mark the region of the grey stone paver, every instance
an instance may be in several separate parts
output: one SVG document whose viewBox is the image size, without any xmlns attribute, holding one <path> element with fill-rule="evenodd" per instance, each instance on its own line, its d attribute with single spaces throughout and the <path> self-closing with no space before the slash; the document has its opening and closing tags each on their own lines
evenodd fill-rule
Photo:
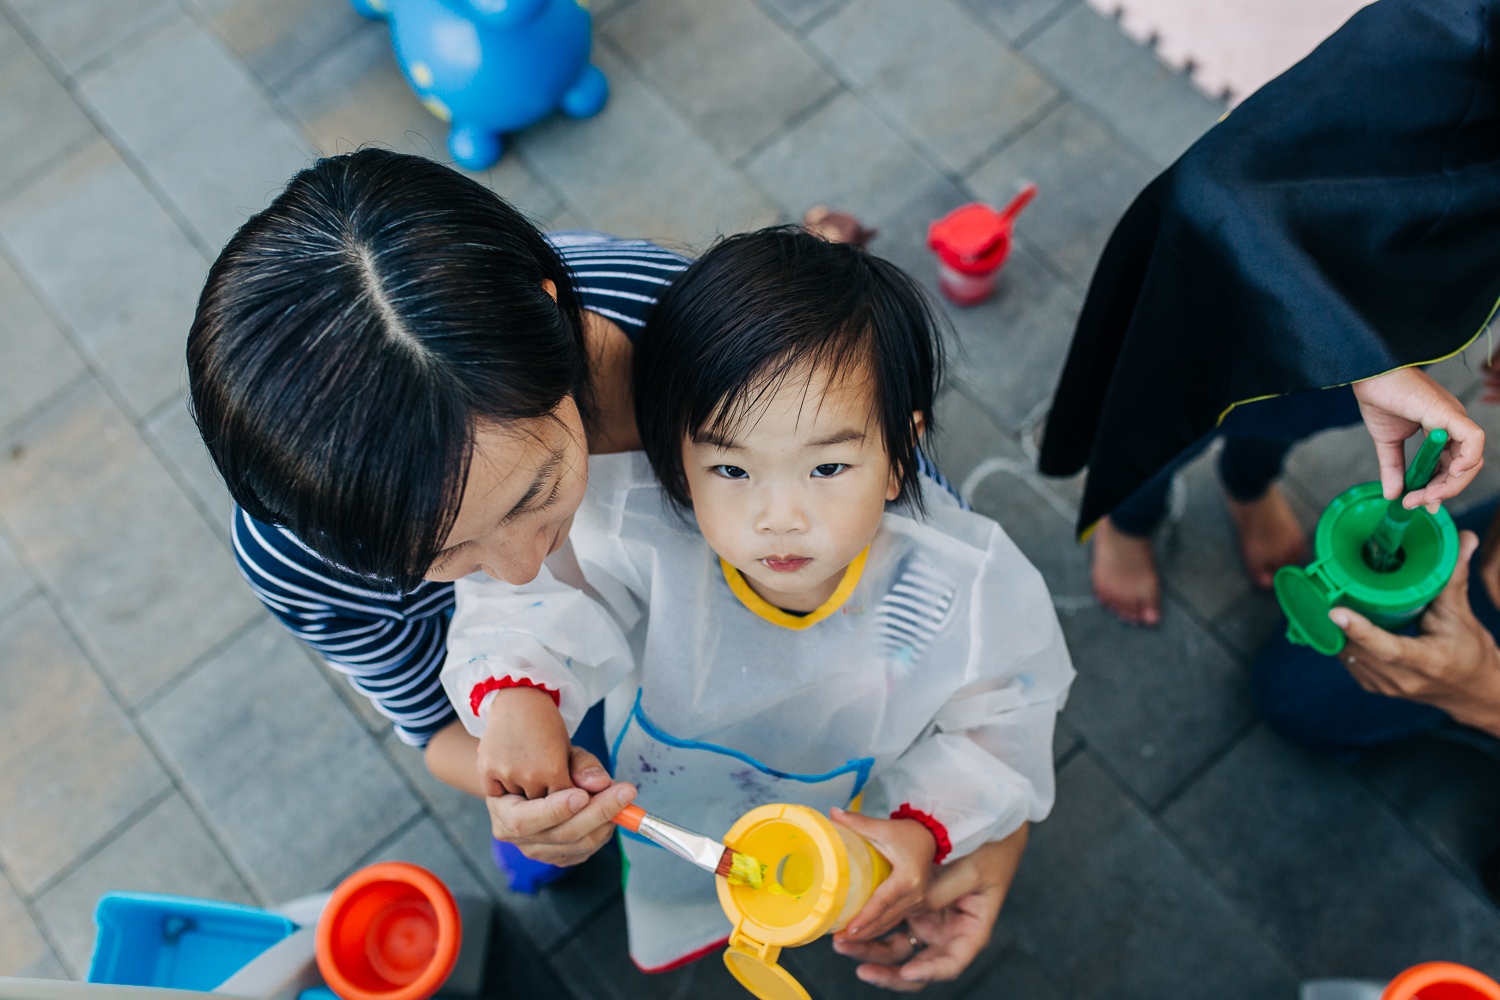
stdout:
<svg viewBox="0 0 1500 1000">
<path fill-rule="evenodd" d="M 127 145 L 191 225 L 204 246 L 214 254 L 252 213 L 261 210 L 294 172 L 310 163 L 311 145 L 278 115 L 256 88 L 247 71 L 184 14 L 167 20 L 135 49 L 79 81 L 81 92 L 107 125 Z"/>
<path fill-rule="evenodd" d="M 1022 51 L 1079 100 L 1098 113 L 1161 168 L 1167 166 L 1224 114 L 1225 106 L 1198 93 L 1186 77 L 1157 62 L 1140 59 L 1140 49 L 1108 20 L 1080 2 L 1028 41 Z"/>
<path fill-rule="evenodd" d="M 0 341 L 0 353 L 7 361 L 0 369 L 0 428 L 10 424 L 84 372 L 85 365 L 64 334 L 4 256 L 0 255 Z"/>
<path fill-rule="evenodd" d="M 1181 849 L 1160 834 L 1150 818 L 1123 796 L 1089 754 L 1080 754 L 1059 772 L 1058 804 L 1049 820 L 1037 827 L 1000 919 L 1039 963 L 1062 995 L 1077 1000 L 1193 996 L 1254 999 L 1295 996 L 1296 973 L 1238 911 L 1233 901 L 1204 875 Z"/>
<path fill-rule="evenodd" d="M 1149 161 L 1122 142 L 1089 111 L 1070 102 L 1055 109 L 967 178 L 971 190 L 998 208 L 1009 202 L 1029 181 L 1039 184 L 1038 195 L 1018 219 L 1017 231 L 1046 253 L 1082 289 L 1086 286 L 1104 246 L 1121 214 L 1156 173 Z"/>
<path fill-rule="evenodd" d="M 789 120 L 821 100 L 840 84 L 801 46 L 751 0 L 638 0 L 609 20 L 602 32 L 639 70 L 643 79 L 661 91 L 725 160 L 735 160 L 774 134 Z"/>
<path fill-rule="evenodd" d="M 725 165 L 666 101 L 603 48 L 596 47 L 594 61 L 609 76 L 612 95 L 601 114 L 582 122 L 556 117 L 521 134 L 516 143 L 530 167 L 564 191 L 570 204 L 604 231 L 659 239 L 674 245 L 688 247 L 704 244 L 714 236 L 778 222 L 776 206 L 752 181 Z M 635 181 L 644 175 L 657 181 L 644 191 Z"/>
<path fill-rule="evenodd" d="M 169 691 L 141 715 L 146 726 L 212 820 L 259 898 L 269 903 L 325 888 L 419 812 L 419 805 L 368 733 L 351 717 L 293 640 L 273 622 L 267 621 L 249 631 Z"/>
<path fill-rule="evenodd" d="M 1310 975 L 1345 975 L 1356 969 L 1367 975 L 1390 976 L 1416 963 L 1441 957 L 1489 970 L 1500 968 L 1500 915 L 1439 863 L 1417 840 L 1398 834 L 1400 824 L 1338 766 L 1296 751 L 1260 726 L 1164 813 L 1164 821 L 1265 932 Z"/>
<path fill-rule="evenodd" d="M 38 596 L 0 624 L 0 861 L 17 889 L 32 894 L 80 855 L 170 785 L 168 777 L 113 700 L 48 604 Z"/>
<path fill-rule="evenodd" d="M 11 0 L 9 6 L 38 38 L 48 53 L 66 73 L 72 74 L 124 43 L 175 11 L 173 0 Z"/>
<path fill-rule="evenodd" d="M 1447 937 L 1451 952 L 1496 973 L 1496 909 L 1480 895 L 1474 871 L 1500 838 L 1492 757 L 1435 737 L 1380 751 L 1351 768 L 1308 760 L 1250 722 L 1247 664 L 1279 619 L 1273 599 L 1246 585 L 1211 467 L 1189 468 L 1185 517 L 1160 543 L 1168 621 L 1157 631 L 1120 627 L 1092 600 L 1087 549 L 1072 538 L 1082 476 L 1046 481 L 1025 472 L 1094 261 L 1117 216 L 1143 184 L 1223 112 L 1079 0 L 595 0 L 595 59 L 612 83 L 609 107 L 590 122 L 555 117 L 511 139 L 508 155 L 478 179 L 547 227 L 595 227 L 694 249 L 717 234 L 795 217 L 818 201 L 856 212 L 882 231 L 873 247 L 937 294 L 927 223 L 970 199 L 1004 202 L 1027 179 L 1041 183 L 993 300 L 977 308 L 938 307 L 957 333 L 935 455 L 956 485 L 972 474 L 975 508 L 997 518 L 1048 579 L 1081 676 L 1053 740 L 1061 767 L 1057 813 L 1039 826 L 991 947 L 958 983 L 927 988 L 934 997 L 1286 997 L 1300 975 L 1381 975 Z M 641 976 L 625 954 L 619 854 L 610 848 L 533 897 L 511 893 L 492 863 L 484 806 L 438 783 L 365 700 L 259 611 L 225 551 L 225 497 L 183 406 L 182 343 L 206 266 L 221 241 L 313 156 L 375 143 L 446 160 L 446 128 L 411 95 L 392 57 L 388 27 L 360 20 L 342 0 L 6 0 L 0 26 L 0 468 L 0 974 L 79 975 L 88 953 L 93 899 L 106 888 L 156 888 L 267 903 L 327 885 L 368 860 L 406 857 L 498 902 L 494 982 L 513 996 L 745 996 L 715 957 L 664 977 Z M 1316 437 L 1292 453 L 1285 491 L 1306 526 L 1334 494 L 1375 474 L 1369 439 L 1358 429 Z M 1500 491 L 1500 409 L 1477 403 L 1484 340 L 1434 370 L 1492 433 L 1490 459 L 1470 492 Z M 852 965 L 819 941 L 786 957 L 819 1000 L 881 996 L 852 978 Z"/>
<path fill-rule="evenodd" d="M 45 177 L 0 204 L 0 237 L 19 271 L 27 277 L 138 414 L 148 412 L 182 390 L 184 379 L 183 342 L 208 263 L 111 147 L 101 139 L 51 167 Z"/>
<path fill-rule="evenodd" d="M 1056 89 L 1022 58 L 978 27 L 972 15 L 953 0 L 933 0 L 919 5 L 897 0 L 854 0 L 811 32 L 808 39 L 836 65 L 844 78 L 878 102 L 933 151 L 948 172 L 961 173 L 1020 124 L 1032 117 L 1056 95 Z"/>
<path fill-rule="evenodd" d="M 256 905 L 256 901 L 181 795 L 174 792 L 120 833 L 111 842 L 46 890 L 36 901 L 36 907 L 75 976 L 81 979 L 87 972 L 94 941 L 93 908 L 101 894 L 110 891 L 156 892 Z"/>
<path fill-rule="evenodd" d="M 0 928 L 5 932 L 0 934 L 0 976 L 12 976 L 29 978 L 66 979 L 70 978 L 27 911 L 24 904 L 4 878 L 0 875 Z"/>
<path fill-rule="evenodd" d="M 0 93 L 5 97 L 0 103 L 0 192 L 49 162 L 66 149 L 86 139 L 94 130 L 91 122 L 24 39 L 8 22 L 0 18 Z"/>
<path fill-rule="evenodd" d="M 263 613 L 243 583 L 229 555 L 123 414 L 93 381 L 78 386 L 0 442 L 0 513 L 19 549 L 66 608 L 94 656 L 130 703 L 138 702 L 218 644 L 226 636 Z"/>
</svg>

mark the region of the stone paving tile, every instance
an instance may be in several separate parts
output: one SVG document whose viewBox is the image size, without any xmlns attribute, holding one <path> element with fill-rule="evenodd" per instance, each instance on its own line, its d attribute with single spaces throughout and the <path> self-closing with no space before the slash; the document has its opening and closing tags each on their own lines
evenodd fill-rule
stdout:
<svg viewBox="0 0 1500 1000">
<path fill-rule="evenodd" d="M 167 775 L 116 704 L 48 604 L 38 596 L 0 625 L 0 861 L 18 890 L 30 895 L 169 785 Z"/>
<path fill-rule="evenodd" d="M 96 931 L 92 917 L 98 898 L 107 891 L 154 892 L 256 905 L 254 898 L 180 794 L 174 792 L 39 897 L 35 904 L 75 977 L 82 978 L 88 971 Z"/>
<path fill-rule="evenodd" d="M 814 204 L 827 204 L 869 220 L 883 220 L 915 197 L 942 181 L 941 175 L 855 95 L 846 91 L 788 130 L 751 160 L 746 168 L 777 201 L 788 217 L 798 218 Z"/>
<path fill-rule="evenodd" d="M 429 816 L 423 816 L 420 820 L 390 843 L 379 848 L 356 864 L 345 876 L 362 867 L 384 861 L 402 861 L 421 866 L 436 875 L 453 893 L 489 899 L 489 893 L 445 836 L 438 824 Z"/>
<path fill-rule="evenodd" d="M 1362 424 L 1329 431 L 1304 440 L 1289 453 L 1285 466 L 1285 480 L 1296 489 L 1314 512 L 1320 513 L 1332 499 L 1351 486 L 1379 478 L 1379 467 L 1372 440 Z"/>
<path fill-rule="evenodd" d="M 618 850 L 608 845 L 572 874 L 532 895 L 511 892 L 491 857 L 490 823 L 483 803 L 440 782 L 424 766 L 421 750 L 403 745 L 392 736 L 384 742 L 398 765 L 416 787 L 436 819 L 459 846 L 470 866 L 482 875 L 492 895 L 522 928 L 536 947 L 547 953 L 560 945 L 620 891 Z"/>
<path fill-rule="evenodd" d="M 1157 172 L 1151 164 L 1107 129 L 1090 111 L 1070 102 L 1058 108 L 966 178 L 973 192 L 999 209 L 1031 181 L 1039 184 L 1038 196 L 1021 214 L 1016 230 L 1048 255 L 1082 289 L 1086 288 L 1104 246 L 1123 212 Z"/>
<path fill-rule="evenodd" d="M 1477 394 L 1484 378 L 1482 366 L 1489 352 L 1492 339 L 1481 335 L 1464 351 L 1455 356 L 1424 368 L 1426 372 L 1461 400 L 1467 401 Z"/>
<path fill-rule="evenodd" d="M 10 7 L 36 36 L 52 58 L 70 75 L 177 10 L 171 0 L 11 0 Z"/>
<path fill-rule="evenodd" d="M 242 581 L 232 559 L 126 419 L 94 381 L 83 382 L 0 442 L 0 512 L 16 545 L 42 581 L 56 593 L 95 657 L 133 705 L 263 612 Z"/>
<path fill-rule="evenodd" d="M 376 31 L 372 24 L 355 12 L 345 0 L 188 0 L 208 18 L 218 33 L 258 79 L 274 89 L 315 59 L 361 30 Z"/>
<path fill-rule="evenodd" d="M 1250 662 L 1262 646 L 1276 631 L 1285 629 L 1285 621 L 1273 593 L 1253 590 L 1247 592 L 1219 616 L 1212 624 L 1212 631 L 1226 646 L 1246 662 Z"/>
<path fill-rule="evenodd" d="M 7 360 L 0 370 L 0 428 L 10 424 L 84 372 L 85 365 L 52 318 L 27 287 L 8 259 L 0 254 L 0 356 Z"/>
<path fill-rule="evenodd" d="M 99 140 L 48 171 L 47 176 L 0 205 L 0 235 L 19 271 L 25 274 L 115 384 L 136 413 L 145 413 L 179 393 L 185 382 L 184 343 L 206 270 L 206 261 L 108 144 Z"/>
<path fill-rule="evenodd" d="M 975 1000 L 1001 998 L 1008 1000 L 1063 1000 L 1063 996 L 1035 959 L 1018 948 L 1008 953 L 985 974 L 969 993 Z"/>
<path fill-rule="evenodd" d="M 1121 32 L 1117 25 L 1080 2 L 1028 42 L 1022 51 L 1054 79 L 1162 168 L 1170 164 L 1225 113 L 1223 104 L 1205 97 L 1195 89 L 1186 75 L 1176 73 L 1157 60 L 1152 50 L 1138 45 Z"/>
<path fill-rule="evenodd" d="M 68 979 L 69 975 L 58 960 L 20 900 L 4 877 L 0 874 L 0 975 L 27 978 Z"/>
<path fill-rule="evenodd" d="M 650 974 L 640 971 L 629 958 L 624 904 L 622 897 L 609 906 L 574 938 L 550 956 L 553 969 L 574 996 L 591 1000 L 635 1000 L 642 997 L 709 998 L 728 1000 L 748 995 L 724 966 L 721 952 L 716 951 L 686 966 L 667 972 Z"/>
<path fill-rule="evenodd" d="M 1060 617 L 1079 676 L 1074 683 L 1066 711 L 1068 720 L 1098 756 L 1144 801 L 1154 806 L 1183 783 L 1253 717 L 1247 676 L 1229 653 L 1168 594 L 1163 603 L 1163 622 L 1153 629 L 1124 625 L 1103 607 L 1091 606 Z"/>
<path fill-rule="evenodd" d="M 1165 584 L 1203 619 L 1215 619 L 1251 591 L 1252 587 L 1239 555 L 1237 537 L 1226 504 L 1217 469 L 1217 456 L 1222 447 L 1213 446 L 1179 473 L 1179 478 L 1188 500 L 1181 521 L 1163 528 L 1155 540 L 1158 563 Z"/>
<path fill-rule="evenodd" d="M 267 205 L 291 175 L 309 163 L 312 151 L 306 140 L 282 120 L 263 98 L 243 66 L 185 15 L 170 19 L 126 55 L 80 81 L 81 92 L 111 130 L 125 143 L 188 221 L 205 247 L 214 254 L 249 216 Z"/>
<path fill-rule="evenodd" d="M 268 620 L 242 636 L 142 712 L 142 720 L 175 767 L 263 901 L 278 902 L 327 887 L 416 814 L 420 806 L 370 736 L 364 732 L 280 625 Z"/>
<path fill-rule="evenodd" d="M 289 82 L 280 95 L 285 105 L 298 118 L 321 155 L 337 155 L 369 144 L 432 158 L 451 165 L 446 145 L 447 127 L 418 102 L 395 62 L 388 33 L 383 27 L 357 34 Z M 536 178 L 521 157 L 512 153 L 475 177 L 534 220 L 544 220 L 557 212 L 561 204 L 553 191 Z"/>
<path fill-rule="evenodd" d="M 949 171 L 962 173 L 1013 129 L 1038 113 L 1057 93 L 1056 88 L 1015 52 L 978 27 L 972 15 L 950 0 L 932 0 L 919 6 L 900 0 L 854 0 L 810 33 L 808 39 L 825 54 L 849 83 L 862 89 L 930 148 Z"/>
<path fill-rule="evenodd" d="M 35 583 L 19 560 L 14 550 L 4 538 L 0 536 L 0 617 L 4 617 L 24 599 L 36 591 Z"/>
<path fill-rule="evenodd" d="M 1476 880 L 1480 865 L 1500 849 L 1500 799 L 1493 793 L 1500 775 L 1500 759 L 1473 746 L 1429 735 L 1367 752 L 1352 769 L 1361 780 L 1451 858 L 1474 892 L 1484 893 Z"/>
<path fill-rule="evenodd" d="M 677 247 L 703 246 L 715 235 L 757 228 L 778 221 L 776 205 L 744 175 L 724 165 L 708 145 L 665 101 L 604 48 L 596 48 L 593 61 L 610 79 L 611 96 L 603 112 L 583 122 L 556 116 L 516 136 L 516 145 L 537 175 L 545 177 L 565 198 L 605 232 L 655 239 Z"/>
<path fill-rule="evenodd" d="M 918 280 L 940 304 L 957 337 L 950 352 L 949 382 L 983 404 L 1007 433 L 1014 433 L 1029 414 L 1051 396 L 1064 361 L 1081 303 L 1079 296 L 1047 269 L 1041 258 L 1025 245 L 1019 243 L 1000 274 L 994 297 L 979 306 L 959 308 L 941 298 L 936 288 L 936 262 L 925 244 L 928 223 L 972 198 L 947 180 L 938 180 L 888 215 L 869 217 L 881 232 L 870 249 L 901 267 Z"/>
<path fill-rule="evenodd" d="M 989 413 L 964 392 L 951 386 L 940 392 L 934 406 L 936 436 L 929 435 L 922 446 L 956 490 L 979 464 L 988 458 L 999 457 L 1024 462 L 1024 458 L 1014 439 L 1003 430 Z"/>
<path fill-rule="evenodd" d="M 1069 7 L 1080 0 L 965 0 L 966 4 L 1010 40 L 1016 41 L 1061 8 Z"/>
<path fill-rule="evenodd" d="M 608 22 L 601 32 L 638 68 L 642 79 L 662 93 L 725 160 L 735 160 L 761 144 L 797 115 L 823 99 L 840 84 L 804 49 L 751 0 L 638 0 Z"/>
<path fill-rule="evenodd" d="M 1258 1000 L 1295 997 L 1297 976 L 1235 909 L 1232 903 L 1155 824 L 1114 787 L 1090 752 L 1076 755 L 1060 772 L 1057 803 L 1052 816 L 1034 829 L 1028 849 L 1000 918 L 1063 995 L 1073 1000 L 1181 997 Z"/>
<path fill-rule="evenodd" d="M 1264 934 L 1279 943 L 1305 977 L 1344 976 L 1384 979 L 1418 962 L 1441 959 L 1463 962 L 1491 975 L 1500 972 L 1500 915 L 1454 876 L 1346 770 L 1297 750 L 1259 726 L 1164 813 L 1163 820 Z"/>
<path fill-rule="evenodd" d="M 164 454 L 172 473 L 187 485 L 189 493 L 200 503 L 206 512 L 209 525 L 228 544 L 232 504 L 227 489 L 217 471 L 188 410 L 184 401 L 168 406 L 145 423 L 145 432 L 157 447 L 159 454 Z"/>
<path fill-rule="evenodd" d="M 94 132 L 92 123 L 26 42 L 6 21 L 0 19 L 0 93 L 6 97 L 0 104 L 0 190 L 4 190 L 48 164 L 69 148 L 83 141 Z"/>
</svg>

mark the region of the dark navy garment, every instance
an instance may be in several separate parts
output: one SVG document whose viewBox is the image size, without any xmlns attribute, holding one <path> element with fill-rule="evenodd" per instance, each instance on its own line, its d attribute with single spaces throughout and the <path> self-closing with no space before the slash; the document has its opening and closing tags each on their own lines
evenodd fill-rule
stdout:
<svg viewBox="0 0 1500 1000">
<path fill-rule="evenodd" d="M 1446 713 L 1432 706 L 1371 693 L 1360 688 L 1338 657 L 1323 656 L 1309 647 L 1291 644 L 1286 638 L 1284 617 L 1275 635 L 1261 648 L 1252 668 L 1254 697 L 1261 713 L 1271 727 L 1290 740 L 1312 750 L 1340 759 L 1352 759 L 1368 748 L 1436 730 L 1452 730 L 1454 737 L 1500 756 L 1500 740 L 1456 725 Z M 1491 634 L 1500 637 L 1500 610 L 1494 606 L 1480 577 L 1477 553 L 1470 570 L 1469 600 L 1477 619 Z M 1498 501 L 1491 501 L 1455 519 L 1459 530 L 1471 530 L 1483 538 L 1491 522 Z M 1416 634 L 1415 624 L 1403 634 Z"/>
<path fill-rule="evenodd" d="M 394 723 L 399 738 L 419 747 L 456 717 L 438 680 L 446 651 L 445 638 L 454 603 L 453 584 L 427 582 L 408 594 L 394 595 L 361 586 L 333 568 L 285 529 L 258 522 L 236 507 L 231 525 L 238 566 L 259 598 L 294 635 L 311 645 Z M 546 234 L 572 270 L 583 307 L 615 322 L 634 341 L 661 293 L 689 263 L 684 257 L 644 241 L 627 241 L 585 231 Z"/>
</svg>

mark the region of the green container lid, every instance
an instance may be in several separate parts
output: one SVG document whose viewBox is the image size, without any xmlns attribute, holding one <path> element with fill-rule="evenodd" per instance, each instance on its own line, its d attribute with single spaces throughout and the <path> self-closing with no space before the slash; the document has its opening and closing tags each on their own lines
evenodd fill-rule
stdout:
<svg viewBox="0 0 1500 1000">
<path fill-rule="evenodd" d="M 1403 563 L 1392 572 L 1380 572 L 1369 566 L 1364 553 L 1366 543 L 1388 508 L 1379 482 L 1369 482 L 1350 488 L 1328 505 L 1318 523 L 1314 539 L 1315 559 L 1307 568 L 1283 567 L 1275 576 L 1274 587 L 1277 599 L 1288 618 L 1288 639 L 1332 656 L 1344 649 L 1345 634 L 1328 618 L 1328 611 L 1339 605 L 1350 607 L 1384 627 L 1400 627 L 1414 618 L 1447 584 L 1457 563 L 1458 533 L 1446 508 L 1432 514 L 1420 508 L 1414 512 L 1402 542 Z"/>
</svg>

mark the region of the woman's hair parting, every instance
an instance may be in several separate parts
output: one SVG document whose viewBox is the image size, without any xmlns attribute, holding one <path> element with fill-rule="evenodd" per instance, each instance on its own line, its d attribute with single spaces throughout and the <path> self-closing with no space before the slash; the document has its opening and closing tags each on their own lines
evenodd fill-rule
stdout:
<svg viewBox="0 0 1500 1000">
<path fill-rule="evenodd" d="M 633 387 L 637 424 L 644 449 L 670 499 L 683 510 L 691 506 L 683 464 L 683 441 L 710 435 L 728 437 L 789 378 L 807 377 L 813 372 L 872 380 L 874 410 L 888 455 L 900 478 L 902 495 L 920 511 L 924 507 L 918 481 L 918 436 L 912 414 L 922 413 L 927 431 L 934 430 L 932 407 L 945 362 L 938 317 L 924 291 L 898 267 L 849 244 L 828 242 L 791 225 L 729 237 L 717 243 L 678 278 L 655 308 L 635 349 Z"/>
<path fill-rule="evenodd" d="M 187 343 L 191 410 L 210 453 L 235 501 L 254 519 L 288 527 L 304 544 L 344 569 L 395 590 L 418 586 L 456 518 L 468 472 L 476 424 L 548 417 L 570 394 L 589 418 L 588 369 L 580 306 L 566 264 L 529 221 L 483 185 L 429 159 L 372 148 L 319 161 L 294 177 L 270 206 L 241 226 L 210 269 Z M 555 303 L 542 283 L 555 284 Z"/>
</svg>

